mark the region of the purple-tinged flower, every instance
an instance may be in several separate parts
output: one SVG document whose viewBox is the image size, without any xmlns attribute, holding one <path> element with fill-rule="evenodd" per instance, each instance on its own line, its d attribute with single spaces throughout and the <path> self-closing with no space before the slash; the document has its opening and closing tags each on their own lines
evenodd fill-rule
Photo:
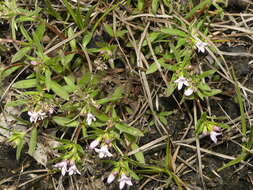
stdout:
<svg viewBox="0 0 253 190">
<path fill-rule="evenodd" d="M 94 139 L 96 140 L 93 140 L 89 146 L 89 149 L 93 150 L 94 149 L 100 144 L 100 141 L 98 139 Z"/>
<path fill-rule="evenodd" d="M 96 118 L 93 114 L 89 113 L 88 112 L 86 121 L 89 126 L 90 126 L 93 121 L 96 121 Z"/>
<path fill-rule="evenodd" d="M 208 44 L 202 41 L 198 38 L 197 39 L 195 45 L 197 48 L 199 53 L 200 52 L 204 53 L 205 51 L 205 49 Z"/>
<path fill-rule="evenodd" d="M 212 141 L 216 144 L 217 142 L 217 137 L 218 135 L 222 135 L 222 133 L 218 133 L 214 131 L 210 132 L 210 137 Z"/>
<path fill-rule="evenodd" d="M 68 173 L 70 176 L 74 174 L 78 174 L 81 175 L 80 171 L 78 170 L 75 164 L 76 163 L 71 163 L 73 164 L 69 167 L 68 172 Z"/>
<path fill-rule="evenodd" d="M 31 61 L 31 64 L 33 65 L 37 65 L 40 64 L 36 61 Z"/>
<path fill-rule="evenodd" d="M 114 181 L 118 173 L 119 172 L 114 172 L 110 173 L 110 174 L 107 179 L 107 183 L 110 184 Z"/>
<path fill-rule="evenodd" d="M 221 130 L 221 128 L 217 126 L 214 126 L 213 129 L 213 131 L 220 132 Z"/>
<path fill-rule="evenodd" d="M 108 147 L 108 145 L 103 145 L 100 149 L 96 148 L 95 147 L 95 151 L 99 154 L 99 158 L 110 157 L 114 156 L 109 152 Z"/>
<path fill-rule="evenodd" d="M 64 161 L 58 163 L 52 166 L 54 167 L 60 170 L 61 170 L 62 176 L 65 176 L 66 172 L 68 172 L 67 167 L 68 163 L 65 159 Z"/>
<path fill-rule="evenodd" d="M 210 132 L 210 136 L 211 140 L 215 143 L 217 143 L 217 136 L 222 135 L 222 133 L 218 133 L 221 131 L 221 128 L 217 126 L 214 126 L 213 129 L 214 130 Z"/>
<path fill-rule="evenodd" d="M 183 86 L 183 85 L 188 86 L 189 86 L 189 84 L 188 80 L 184 77 L 180 76 L 182 77 L 180 77 L 176 80 L 173 82 L 177 83 L 178 87 L 178 90 L 181 90 Z"/>
<path fill-rule="evenodd" d="M 131 186 L 133 185 L 130 177 L 128 177 L 124 174 L 122 174 L 120 179 L 118 180 L 119 182 L 119 188 L 122 189 L 123 189 L 126 183 L 128 185 Z"/>
<path fill-rule="evenodd" d="M 110 145 L 112 141 L 111 139 L 106 139 L 105 142 L 105 144 Z"/>
<path fill-rule="evenodd" d="M 188 96 L 192 95 L 193 91 L 193 89 L 191 87 L 189 88 L 184 91 L 184 95 L 187 96 Z"/>
</svg>

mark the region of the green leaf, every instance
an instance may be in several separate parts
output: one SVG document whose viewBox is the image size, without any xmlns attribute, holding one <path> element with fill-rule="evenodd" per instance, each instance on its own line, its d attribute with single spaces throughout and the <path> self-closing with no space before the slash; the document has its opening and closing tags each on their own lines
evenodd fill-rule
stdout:
<svg viewBox="0 0 253 190">
<path fill-rule="evenodd" d="M 169 8 L 171 8 L 171 0 L 163 0 L 164 5 L 168 7 Z"/>
<path fill-rule="evenodd" d="M 207 96 L 213 96 L 222 92 L 221 90 L 217 89 L 211 89 L 210 91 L 206 92 L 203 93 Z"/>
<path fill-rule="evenodd" d="M 153 32 L 149 34 L 148 37 L 151 43 L 155 41 L 159 36 L 160 35 L 162 34 L 159 32 Z M 142 46 L 147 46 L 148 44 L 147 40 L 144 40 L 142 44 Z"/>
<path fill-rule="evenodd" d="M 37 28 L 35 32 L 36 35 L 40 41 L 42 41 L 45 30 L 45 25 L 42 21 Z"/>
<path fill-rule="evenodd" d="M 168 123 L 167 119 L 166 118 L 166 117 L 159 115 L 159 118 L 164 125 L 167 125 Z"/>
<path fill-rule="evenodd" d="M 173 158 L 171 153 L 171 149 L 170 142 L 171 141 L 167 140 L 166 153 L 165 160 L 165 164 L 166 168 L 171 169 L 169 170 L 173 170 L 172 163 Z"/>
<path fill-rule="evenodd" d="M 58 125 L 66 127 L 77 127 L 79 124 L 80 123 L 72 119 L 64 117 L 56 116 L 54 116 L 53 119 L 53 121 L 57 123 Z"/>
<path fill-rule="evenodd" d="M 51 4 L 50 0 L 45 0 L 45 4 L 47 8 L 46 11 L 48 13 L 55 17 L 57 20 L 62 20 L 61 15 L 56 11 L 54 9 Z"/>
<path fill-rule="evenodd" d="M 66 100 L 69 100 L 69 93 L 60 85 L 56 82 L 51 80 L 49 81 L 48 81 L 50 89 L 52 89 L 55 93 L 57 95 L 62 98 Z"/>
<path fill-rule="evenodd" d="M 123 87 L 120 87 L 116 88 L 116 89 L 111 97 L 104 98 L 96 101 L 97 103 L 102 105 L 103 104 L 110 102 L 112 102 L 116 101 L 121 98 L 123 89 L 121 88 Z"/>
<path fill-rule="evenodd" d="M 12 63 L 16 62 L 22 59 L 31 49 L 31 47 L 25 47 L 21 49 L 12 57 L 11 62 Z"/>
<path fill-rule="evenodd" d="M 21 25 L 20 27 L 19 27 L 22 34 L 26 39 L 28 42 L 32 43 L 32 39 L 22 24 Z"/>
<path fill-rule="evenodd" d="M 41 39 L 39 38 L 40 36 L 39 32 L 37 35 L 34 31 L 34 33 L 32 33 L 33 40 L 33 44 L 36 48 L 39 53 L 42 53 L 43 51 L 43 47 L 41 43 Z"/>
<path fill-rule="evenodd" d="M 8 141 L 13 142 L 16 146 L 17 147 L 16 150 L 16 159 L 19 160 L 21 153 L 24 143 L 24 138 L 26 134 L 27 133 L 23 132 L 13 131 L 13 134 L 10 136 Z"/>
<path fill-rule="evenodd" d="M 8 68 L 1 72 L 0 73 L 0 80 L 4 79 L 10 75 L 10 74 L 14 72 L 22 66 L 20 65 L 16 66 L 13 66 Z"/>
<path fill-rule="evenodd" d="M 49 90 L 50 88 L 51 74 L 52 74 L 50 70 L 48 69 L 46 69 L 45 74 L 45 84 L 47 89 Z"/>
<path fill-rule="evenodd" d="M 168 116 L 172 114 L 177 112 L 175 109 L 174 111 L 160 112 L 159 115 L 162 116 Z"/>
<path fill-rule="evenodd" d="M 172 95 L 175 89 L 177 88 L 177 84 L 173 82 L 172 83 L 171 82 L 167 88 L 166 93 L 167 97 L 168 96 Z"/>
<path fill-rule="evenodd" d="M 179 38 L 177 42 L 177 44 L 175 48 L 178 49 L 182 46 L 186 44 L 186 42 L 187 42 L 185 38 Z"/>
<path fill-rule="evenodd" d="M 199 77 L 200 78 L 204 78 L 209 76 L 215 73 L 217 71 L 213 70 L 210 70 L 206 71 L 200 74 Z"/>
<path fill-rule="evenodd" d="M 124 39 L 124 35 L 129 32 L 126 30 L 117 30 L 116 33 L 116 37 L 118 37 Z"/>
<path fill-rule="evenodd" d="M 29 144 L 29 148 L 28 153 L 31 155 L 33 155 L 34 152 L 36 147 L 37 139 L 37 128 L 35 127 L 32 129 L 31 136 Z"/>
<path fill-rule="evenodd" d="M 144 136 L 144 135 L 139 129 L 129 126 L 125 124 L 120 123 L 116 123 L 115 127 L 122 133 L 122 132 L 135 136 Z"/>
<path fill-rule="evenodd" d="M 7 105 L 4 106 L 11 107 L 20 106 L 25 104 L 28 102 L 25 100 L 20 100 L 22 99 L 19 100 L 11 101 L 5 104 Z"/>
<path fill-rule="evenodd" d="M 203 126 L 204 121 L 205 123 L 207 119 L 207 116 L 205 112 L 203 112 L 200 119 L 198 120 L 195 128 L 196 130 L 196 134 L 198 134 L 202 133 L 204 125 Z"/>
<path fill-rule="evenodd" d="M 183 37 L 187 37 L 187 34 L 186 33 L 182 31 L 177 29 L 168 28 L 165 28 L 161 29 L 161 32 L 171 35 L 174 35 Z"/>
<path fill-rule="evenodd" d="M 112 37 L 114 37 L 114 33 L 112 27 L 110 25 L 106 24 L 104 24 L 105 31 Z"/>
<path fill-rule="evenodd" d="M 107 115 L 102 113 L 98 113 L 95 111 L 93 112 L 96 117 L 101 121 L 106 122 L 110 119 Z"/>
<path fill-rule="evenodd" d="M 92 38 L 92 33 L 88 31 L 87 31 L 84 36 L 82 41 L 82 45 L 84 49 L 88 44 Z"/>
<path fill-rule="evenodd" d="M 159 0 L 152 0 L 152 13 L 155 14 L 156 14 L 158 7 Z"/>
<path fill-rule="evenodd" d="M 201 82 L 198 86 L 198 88 L 202 90 L 203 91 L 209 91 L 212 89 L 205 83 Z"/>
<path fill-rule="evenodd" d="M 74 82 L 73 81 L 70 77 L 64 77 L 64 79 L 68 87 L 69 91 L 67 92 L 73 92 L 77 90 L 78 89 Z"/>
<path fill-rule="evenodd" d="M 25 88 L 32 88 L 37 86 L 37 80 L 35 79 L 30 79 L 26 80 L 22 80 L 15 83 L 14 83 L 13 87 L 16 88 L 24 89 Z"/>
<path fill-rule="evenodd" d="M 22 16 L 16 19 L 17 24 L 19 22 L 29 22 L 27 21 L 33 22 L 37 20 L 33 17 L 27 16 Z"/>
<path fill-rule="evenodd" d="M 232 160 L 227 163 L 223 165 L 225 166 L 223 166 L 217 170 L 219 172 L 224 169 L 228 167 L 230 167 L 239 163 L 245 159 L 247 157 L 248 153 L 246 152 L 242 152 L 238 157 L 233 160 Z"/>
<path fill-rule="evenodd" d="M 151 64 L 146 72 L 146 74 L 150 74 L 156 72 L 158 70 L 158 66 L 157 63 L 152 63 L 154 64 Z"/>
<path fill-rule="evenodd" d="M 140 11 L 142 11 L 144 7 L 145 3 L 145 1 L 143 0 L 138 0 L 137 5 L 137 9 Z"/>
<path fill-rule="evenodd" d="M 206 7 L 211 5 L 213 0 L 202 0 L 204 1 L 200 1 L 200 3 L 198 5 L 191 9 L 192 10 L 188 13 L 187 14 L 185 17 L 185 19 L 188 19 L 192 17 L 197 11 L 201 10 Z"/>
<path fill-rule="evenodd" d="M 235 82 L 235 87 L 237 98 L 239 104 L 241 117 L 240 116 L 241 122 L 241 131 L 243 136 L 246 137 L 247 127 L 246 121 L 246 117 L 244 105 L 244 100 L 241 94 L 241 93 L 238 83 L 234 70 L 232 70 L 233 78 Z"/>
<path fill-rule="evenodd" d="M 18 145 L 17 143 L 16 155 L 16 159 L 19 160 L 21 155 L 22 150 L 24 145 L 24 137 L 23 137 L 21 138 L 20 139 Z"/>
<path fill-rule="evenodd" d="M 144 152 L 138 152 L 134 154 L 137 160 L 138 161 L 143 164 L 145 164 L 145 159 L 143 153 Z M 132 150 L 135 150 L 139 148 L 137 144 L 136 143 L 132 143 L 131 146 Z"/>
<path fill-rule="evenodd" d="M 199 90 L 198 89 L 197 94 L 201 99 L 202 100 L 204 100 L 205 94 L 204 94 Z"/>
<path fill-rule="evenodd" d="M 76 44 L 76 40 L 74 39 L 69 42 L 71 47 L 72 51 L 75 51 L 77 48 Z M 74 32 L 72 28 L 70 27 L 68 30 L 68 36 L 70 39 L 73 35 L 74 37 Z"/>
<path fill-rule="evenodd" d="M 67 9 L 69 14 L 70 14 L 74 21 L 80 29 L 83 29 L 84 27 L 84 23 L 80 13 L 80 9 L 79 4 L 77 8 L 74 9 L 76 10 L 72 9 L 72 8 L 69 3 L 68 0 L 63 0 L 64 4 L 65 5 Z"/>
<path fill-rule="evenodd" d="M 71 54 L 61 57 L 61 61 L 64 68 L 65 69 L 70 70 L 70 63 L 73 59 L 75 55 L 76 54 Z"/>
</svg>

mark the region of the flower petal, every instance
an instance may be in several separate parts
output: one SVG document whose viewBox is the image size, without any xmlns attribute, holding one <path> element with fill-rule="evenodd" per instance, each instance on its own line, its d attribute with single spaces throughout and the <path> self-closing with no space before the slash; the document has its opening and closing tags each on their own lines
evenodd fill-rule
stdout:
<svg viewBox="0 0 253 190">
<path fill-rule="evenodd" d="M 131 179 L 127 180 L 126 181 L 127 185 L 132 186 L 133 185 Z"/>
<path fill-rule="evenodd" d="M 125 185 L 125 181 L 121 180 L 123 181 L 120 181 L 119 186 L 120 189 L 123 189 Z"/>
<path fill-rule="evenodd" d="M 181 90 L 183 86 L 183 82 L 179 82 L 178 85 L 178 90 Z"/>
<path fill-rule="evenodd" d="M 222 134 L 223 133 L 218 133 L 214 131 L 211 131 L 210 133 L 210 137 L 212 141 L 216 144 L 217 142 L 217 136 Z"/>
<path fill-rule="evenodd" d="M 186 96 L 190 96 L 191 94 L 192 96 L 193 90 L 192 88 L 187 88 L 189 89 L 185 90 L 184 95 Z"/>
<path fill-rule="evenodd" d="M 96 139 L 92 141 L 89 147 L 90 149 L 94 149 L 95 148 L 99 145 L 100 141 L 97 139 Z"/>
<path fill-rule="evenodd" d="M 114 181 L 115 177 L 114 173 L 112 173 L 108 176 L 107 181 L 107 183 L 110 184 Z"/>
</svg>

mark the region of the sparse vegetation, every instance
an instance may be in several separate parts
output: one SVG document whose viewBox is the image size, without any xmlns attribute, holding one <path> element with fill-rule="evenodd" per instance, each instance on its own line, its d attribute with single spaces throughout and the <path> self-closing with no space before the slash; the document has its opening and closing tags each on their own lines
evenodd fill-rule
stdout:
<svg viewBox="0 0 253 190">
<path fill-rule="evenodd" d="M 235 189 L 252 189 L 252 178 L 248 173 L 253 167 L 251 158 L 253 138 L 252 119 L 252 41 L 252 11 L 253 3 L 247 1 L 213 0 L 178 0 L 174 1 L 164 0 L 122 0 L 116 1 L 56 0 L 5 0 L 0 2 L 0 62 L 1 104 L 0 134 L 4 137 L 1 143 L 5 146 L 15 146 L 16 158 L 22 167 L 16 169 L 14 174 L 2 177 L 0 184 L 1 188 L 14 187 L 20 189 L 133 189 L 227 189 L 236 187 L 233 181 L 243 180 L 243 186 Z M 246 173 L 243 178 L 235 172 L 240 170 Z M 27 180 L 29 174 L 35 174 L 34 178 Z M 232 174 L 225 178 L 224 171 Z"/>
</svg>

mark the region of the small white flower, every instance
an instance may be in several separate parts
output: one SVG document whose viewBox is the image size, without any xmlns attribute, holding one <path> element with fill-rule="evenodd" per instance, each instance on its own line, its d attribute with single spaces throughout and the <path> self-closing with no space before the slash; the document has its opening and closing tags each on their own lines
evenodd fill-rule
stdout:
<svg viewBox="0 0 253 190">
<path fill-rule="evenodd" d="M 46 113 L 40 110 L 40 111 L 37 112 L 33 111 L 28 111 L 28 115 L 30 116 L 30 122 L 32 122 L 36 123 L 38 119 L 39 120 L 44 120 L 42 119 L 46 118 Z"/>
<path fill-rule="evenodd" d="M 74 174 L 78 174 L 81 175 L 80 171 L 79 171 L 74 163 L 73 163 L 68 170 L 68 173 L 70 176 Z"/>
<path fill-rule="evenodd" d="M 89 126 L 91 125 L 92 121 L 96 121 L 96 118 L 93 114 L 89 113 L 88 112 L 86 121 Z"/>
<path fill-rule="evenodd" d="M 118 172 L 113 172 L 108 176 L 107 181 L 107 183 L 110 184 L 115 180 L 117 173 Z"/>
<path fill-rule="evenodd" d="M 185 96 L 189 96 L 192 95 L 193 91 L 193 89 L 191 87 L 189 88 L 186 90 L 185 90 L 184 94 Z"/>
<path fill-rule="evenodd" d="M 108 147 L 108 145 L 103 145 L 100 149 L 96 148 L 95 147 L 95 151 L 99 154 L 99 158 L 110 157 L 114 156 L 109 152 Z"/>
<path fill-rule="evenodd" d="M 221 131 L 221 128 L 217 126 L 214 126 L 213 129 L 214 130 L 210 132 L 210 137 L 212 141 L 216 144 L 217 142 L 217 136 L 222 135 L 222 133 L 218 133 Z"/>
<path fill-rule="evenodd" d="M 37 112 L 29 111 L 28 110 L 28 114 L 30 117 L 30 122 L 36 122 L 38 118 L 38 113 Z"/>
<path fill-rule="evenodd" d="M 66 176 L 65 175 L 68 170 L 67 171 L 67 166 L 68 164 L 66 160 L 61 162 L 60 162 L 52 166 L 54 167 L 61 170 L 62 176 Z"/>
<path fill-rule="evenodd" d="M 131 186 L 133 185 L 130 177 L 128 177 L 124 174 L 122 174 L 120 179 L 118 180 L 119 182 L 119 188 L 122 189 L 123 189 L 126 183 L 128 185 Z"/>
<path fill-rule="evenodd" d="M 218 133 L 214 131 L 211 131 L 210 133 L 210 137 L 212 141 L 216 144 L 217 142 L 217 136 L 222 134 L 223 133 Z"/>
<path fill-rule="evenodd" d="M 205 49 L 208 44 L 204 42 L 203 42 L 199 39 L 197 38 L 195 45 L 197 47 L 198 51 L 199 52 L 200 52 L 204 53 L 205 51 Z"/>
<path fill-rule="evenodd" d="M 183 86 L 183 85 L 188 86 L 189 86 L 189 83 L 187 79 L 181 76 L 182 77 L 180 77 L 176 80 L 173 82 L 177 83 L 178 87 L 178 90 L 181 90 Z"/>
<path fill-rule="evenodd" d="M 100 141 L 98 139 L 94 139 L 96 140 L 93 140 L 89 146 L 89 149 L 92 149 L 90 150 L 94 149 L 99 145 Z"/>
</svg>

